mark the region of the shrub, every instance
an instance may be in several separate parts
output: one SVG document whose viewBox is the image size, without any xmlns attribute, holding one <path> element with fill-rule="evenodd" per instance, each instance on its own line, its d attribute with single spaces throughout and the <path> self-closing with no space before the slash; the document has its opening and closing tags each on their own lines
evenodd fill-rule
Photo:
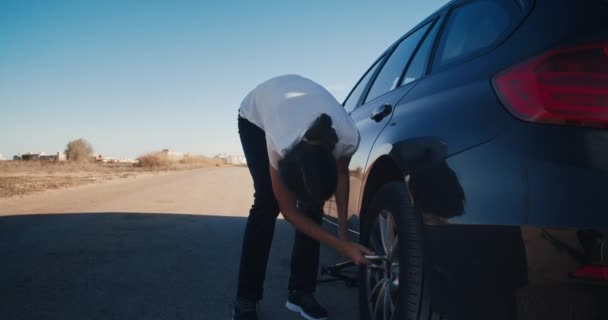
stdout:
<svg viewBox="0 0 608 320">
<path fill-rule="evenodd" d="M 81 138 L 76 140 L 70 141 L 67 145 L 65 152 L 66 156 L 68 160 L 73 161 L 83 162 L 91 160 L 93 152 L 93 148 L 91 144 L 86 140 Z"/>
<path fill-rule="evenodd" d="M 148 168 L 167 167 L 170 165 L 171 161 L 166 153 L 158 152 L 152 152 L 154 153 L 149 153 L 139 157 L 137 160 L 139 161 L 138 166 Z"/>
</svg>

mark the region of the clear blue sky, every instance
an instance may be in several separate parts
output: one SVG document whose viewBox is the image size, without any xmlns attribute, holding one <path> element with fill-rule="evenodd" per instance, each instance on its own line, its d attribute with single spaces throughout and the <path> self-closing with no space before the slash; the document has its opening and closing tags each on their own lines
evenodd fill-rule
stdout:
<svg viewBox="0 0 608 320">
<path fill-rule="evenodd" d="M 290 73 L 300 74 L 324 85 L 341 101 L 372 61 L 401 35 L 444 4 L 448 0 L 330 1 L 167 1 L 89 0 L 57 1 L 1 0 L 0 6 L 0 154 L 9 157 L 17 153 L 43 151 L 49 153 L 63 150 L 68 141 L 83 137 L 92 143 L 96 153 L 118 157 L 135 157 L 146 152 L 167 148 L 177 151 L 211 155 L 222 152 L 242 153 L 236 127 L 237 110 L 242 98 L 259 83 L 274 76 Z"/>
</svg>

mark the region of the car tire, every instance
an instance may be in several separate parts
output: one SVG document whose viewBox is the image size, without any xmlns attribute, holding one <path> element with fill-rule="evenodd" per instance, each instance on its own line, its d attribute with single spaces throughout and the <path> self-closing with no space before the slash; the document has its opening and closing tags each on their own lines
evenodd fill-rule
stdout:
<svg viewBox="0 0 608 320">
<path fill-rule="evenodd" d="M 361 231 L 360 242 L 376 253 L 378 259 L 371 260 L 367 266 L 361 266 L 359 270 L 360 283 L 359 290 L 360 320 L 385 320 L 389 319 L 408 320 L 431 320 L 443 318 L 431 312 L 428 291 L 428 287 L 425 282 L 423 247 L 423 225 L 420 216 L 411 205 L 410 195 L 404 182 L 391 182 L 383 186 L 376 192 L 361 221 Z"/>
</svg>

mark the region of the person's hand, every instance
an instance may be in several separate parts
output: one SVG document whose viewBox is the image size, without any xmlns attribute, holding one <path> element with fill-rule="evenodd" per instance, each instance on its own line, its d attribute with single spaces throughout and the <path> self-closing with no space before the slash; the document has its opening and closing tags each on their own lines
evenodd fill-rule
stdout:
<svg viewBox="0 0 608 320">
<path fill-rule="evenodd" d="M 367 264 L 368 260 L 363 255 L 373 255 L 373 252 L 365 247 L 357 243 L 349 241 L 342 241 L 340 246 L 338 249 L 342 254 L 348 257 L 357 265 L 363 264 Z"/>
</svg>

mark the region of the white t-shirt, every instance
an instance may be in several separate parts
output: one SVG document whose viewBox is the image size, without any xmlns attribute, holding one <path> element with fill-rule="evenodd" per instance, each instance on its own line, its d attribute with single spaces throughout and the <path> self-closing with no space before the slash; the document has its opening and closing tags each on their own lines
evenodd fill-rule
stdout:
<svg viewBox="0 0 608 320">
<path fill-rule="evenodd" d="M 265 131 L 270 164 L 277 170 L 279 160 L 283 158 L 290 149 L 303 138 L 305 133 L 317 117 L 324 113 L 330 116 L 338 138 L 333 154 L 336 159 L 354 154 L 359 144 L 359 134 L 355 124 L 339 102 L 322 86 L 306 78 L 296 75 L 283 75 L 266 81 L 259 85 L 245 97 L 241 104 L 239 112 L 240 116 Z"/>
</svg>

